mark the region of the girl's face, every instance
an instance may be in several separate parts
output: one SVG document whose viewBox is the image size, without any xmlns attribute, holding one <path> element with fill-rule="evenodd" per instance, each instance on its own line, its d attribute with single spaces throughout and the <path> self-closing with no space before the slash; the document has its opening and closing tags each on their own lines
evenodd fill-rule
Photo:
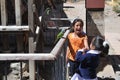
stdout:
<svg viewBox="0 0 120 80">
<path fill-rule="evenodd" d="M 74 26 L 73 25 L 74 29 L 74 32 L 77 34 L 81 34 L 81 33 L 83 30 L 83 26 L 81 26 L 81 22 L 76 22 Z"/>
</svg>

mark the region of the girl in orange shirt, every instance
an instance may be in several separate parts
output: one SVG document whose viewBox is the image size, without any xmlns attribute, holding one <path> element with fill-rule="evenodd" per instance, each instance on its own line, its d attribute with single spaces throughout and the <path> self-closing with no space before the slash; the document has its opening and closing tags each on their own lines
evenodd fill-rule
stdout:
<svg viewBox="0 0 120 80">
<path fill-rule="evenodd" d="M 74 76 L 73 75 L 76 71 L 76 65 L 77 67 L 75 59 L 76 53 L 78 49 L 82 49 L 86 50 L 89 49 L 88 43 L 88 39 L 87 36 L 83 31 L 83 26 L 84 24 L 82 20 L 80 19 L 75 19 L 72 24 L 72 26 L 74 31 L 68 34 L 68 45 L 66 55 L 66 59 L 67 63 L 69 63 L 70 64 L 69 73 L 70 76 Z"/>
</svg>

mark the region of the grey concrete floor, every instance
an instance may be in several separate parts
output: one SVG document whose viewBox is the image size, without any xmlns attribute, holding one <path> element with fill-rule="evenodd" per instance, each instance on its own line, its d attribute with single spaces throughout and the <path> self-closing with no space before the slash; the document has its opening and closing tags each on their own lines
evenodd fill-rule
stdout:
<svg viewBox="0 0 120 80">
<path fill-rule="evenodd" d="M 110 45 L 109 55 L 118 55 L 119 57 L 120 53 L 120 29 L 119 31 L 120 27 L 120 18 L 117 13 L 116 13 L 112 10 L 112 6 L 111 6 L 107 4 L 109 2 L 106 2 L 104 10 L 104 14 L 105 28 L 105 36 L 106 42 L 107 40 Z M 67 15 L 70 20 L 71 18 L 71 23 L 75 18 L 79 18 L 83 19 L 85 24 L 86 24 L 86 13 L 85 4 L 85 0 L 79 0 L 78 2 L 74 2 L 74 3 L 70 1 L 69 1 L 65 3 L 64 2 L 64 6 L 70 6 L 75 8 L 64 8 L 64 10 Z M 99 72 L 97 73 L 98 77 L 105 78 L 101 80 L 112 80 L 114 78 L 115 80 L 116 75 L 114 73 L 113 67 L 109 59 L 110 58 L 101 58 L 101 63 L 99 64 L 103 66 L 100 67 L 99 68 Z M 86 31 L 86 25 L 84 25 L 84 31 Z M 106 78 L 108 77 L 109 79 Z M 102 67 L 102 69 L 100 68 Z"/>
</svg>

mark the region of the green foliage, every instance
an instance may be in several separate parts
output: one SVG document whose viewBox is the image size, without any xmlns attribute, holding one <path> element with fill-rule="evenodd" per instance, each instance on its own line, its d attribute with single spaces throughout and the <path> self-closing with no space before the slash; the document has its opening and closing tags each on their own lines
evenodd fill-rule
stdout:
<svg viewBox="0 0 120 80">
<path fill-rule="evenodd" d="M 114 7 L 113 5 L 113 9 L 116 13 L 120 13 L 120 5 L 115 5 Z"/>
<path fill-rule="evenodd" d="M 113 9 L 116 13 L 120 13 L 120 0 L 115 0 L 114 2 Z"/>
</svg>

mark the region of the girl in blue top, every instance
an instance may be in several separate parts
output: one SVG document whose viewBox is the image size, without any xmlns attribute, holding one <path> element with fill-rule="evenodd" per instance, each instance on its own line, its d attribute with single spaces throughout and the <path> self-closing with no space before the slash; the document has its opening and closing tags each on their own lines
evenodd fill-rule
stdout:
<svg viewBox="0 0 120 80">
<path fill-rule="evenodd" d="M 104 53 L 108 53 L 109 47 L 109 46 L 105 40 L 104 42 L 104 39 L 99 36 L 96 37 L 95 36 L 91 42 L 90 46 L 90 50 L 85 52 L 84 49 L 80 50 L 78 50 L 77 54 L 75 60 L 76 58 L 76 61 L 80 63 L 79 68 L 79 72 L 80 72 L 78 76 L 78 73 L 75 73 L 71 79 L 72 80 L 98 80 L 97 77 L 96 72 L 96 68 L 97 68 L 99 64 L 99 60 L 100 54 L 104 52 Z"/>
</svg>

